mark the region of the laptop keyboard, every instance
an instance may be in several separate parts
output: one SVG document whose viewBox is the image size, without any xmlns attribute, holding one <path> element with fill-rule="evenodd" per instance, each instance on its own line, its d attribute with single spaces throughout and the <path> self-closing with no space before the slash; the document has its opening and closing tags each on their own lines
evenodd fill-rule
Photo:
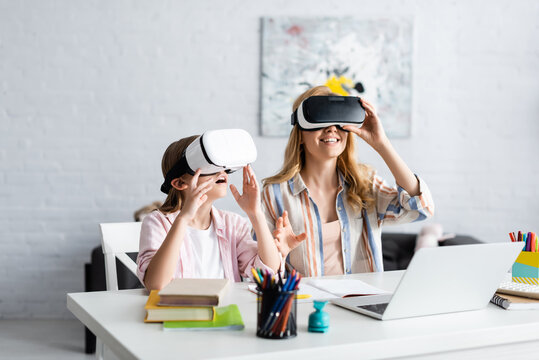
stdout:
<svg viewBox="0 0 539 360">
<path fill-rule="evenodd" d="M 381 315 L 384 313 L 389 303 L 380 303 L 382 304 L 377 304 L 367 305 L 357 306 L 357 307 L 377 313 Z"/>
</svg>

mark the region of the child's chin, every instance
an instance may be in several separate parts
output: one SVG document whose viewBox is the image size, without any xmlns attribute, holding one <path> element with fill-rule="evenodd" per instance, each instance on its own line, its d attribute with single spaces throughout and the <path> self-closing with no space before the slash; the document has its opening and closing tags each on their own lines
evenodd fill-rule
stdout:
<svg viewBox="0 0 539 360">
<path fill-rule="evenodd" d="M 223 187 L 215 189 L 215 198 L 217 199 L 226 197 L 227 193 L 227 188 L 228 187 L 224 186 Z"/>
</svg>

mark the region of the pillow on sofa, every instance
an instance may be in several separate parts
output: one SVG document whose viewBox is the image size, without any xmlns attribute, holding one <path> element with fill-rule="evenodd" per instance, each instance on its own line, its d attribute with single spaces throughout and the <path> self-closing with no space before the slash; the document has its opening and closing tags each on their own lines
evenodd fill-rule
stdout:
<svg viewBox="0 0 539 360">
<path fill-rule="evenodd" d="M 434 223 L 423 226 L 420 232 L 417 236 L 416 243 L 414 251 L 427 247 L 438 247 L 440 243 L 448 239 L 454 238 L 456 234 L 443 234 L 443 228 L 441 224 Z"/>
</svg>

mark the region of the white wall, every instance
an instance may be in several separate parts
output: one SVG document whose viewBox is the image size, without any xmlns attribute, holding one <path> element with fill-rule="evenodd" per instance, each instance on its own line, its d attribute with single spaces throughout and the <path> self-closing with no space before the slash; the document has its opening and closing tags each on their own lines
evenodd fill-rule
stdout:
<svg viewBox="0 0 539 360">
<path fill-rule="evenodd" d="M 29 317 L 70 317 L 65 307 L 65 292 L 83 291 L 83 263 L 89 261 L 90 250 L 99 244 L 98 222 L 130 221 L 134 210 L 164 196 L 159 192 L 161 155 L 168 144 L 178 138 L 212 128 L 241 127 L 258 135 L 260 52 L 260 16 L 353 16 L 369 18 L 415 16 L 413 107 L 413 137 L 393 142 L 410 167 L 429 182 L 437 207 L 434 221 L 442 223 L 447 231 L 469 234 L 486 241 L 505 241 L 510 230 L 539 230 L 539 168 L 539 21 L 539 2 L 535 1 L 323 1 L 152 1 L 0 1 L 0 318 Z M 260 179 L 273 173 L 280 167 L 286 138 L 255 138 L 261 152 L 254 167 Z M 362 145 L 359 150 L 360 159 L 379 168 L 383 175 L 390 175 L 374 152 Z M 219 203 L 224 208 L 238 210 L 231 196 Z M 400 231 L 418 231 L 420 224 L 394 228 Z"/>
</svg>

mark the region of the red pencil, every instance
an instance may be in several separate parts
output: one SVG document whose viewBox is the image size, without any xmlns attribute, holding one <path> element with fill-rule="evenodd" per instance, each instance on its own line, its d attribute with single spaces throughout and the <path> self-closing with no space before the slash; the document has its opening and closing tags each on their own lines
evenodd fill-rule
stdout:
<svg viewBox="0 0 539 360">
<path fill-rule="evenodd" d="M 509 233 L 510 238 L 512 242 L 515 242 L 516 240 L 514 237 L 513 233 Z"/>
<path fill-rule="evenodd" d="M 290 314 L 294 299 L 294 295 L 291 295 L 286 304 L 284 309 L 283 310 L 283 321 L 278 329 L 278 332 L 280 332 L 280 336 L 283 336 L 285 329 L 286 329 Z"/>
</svg>

